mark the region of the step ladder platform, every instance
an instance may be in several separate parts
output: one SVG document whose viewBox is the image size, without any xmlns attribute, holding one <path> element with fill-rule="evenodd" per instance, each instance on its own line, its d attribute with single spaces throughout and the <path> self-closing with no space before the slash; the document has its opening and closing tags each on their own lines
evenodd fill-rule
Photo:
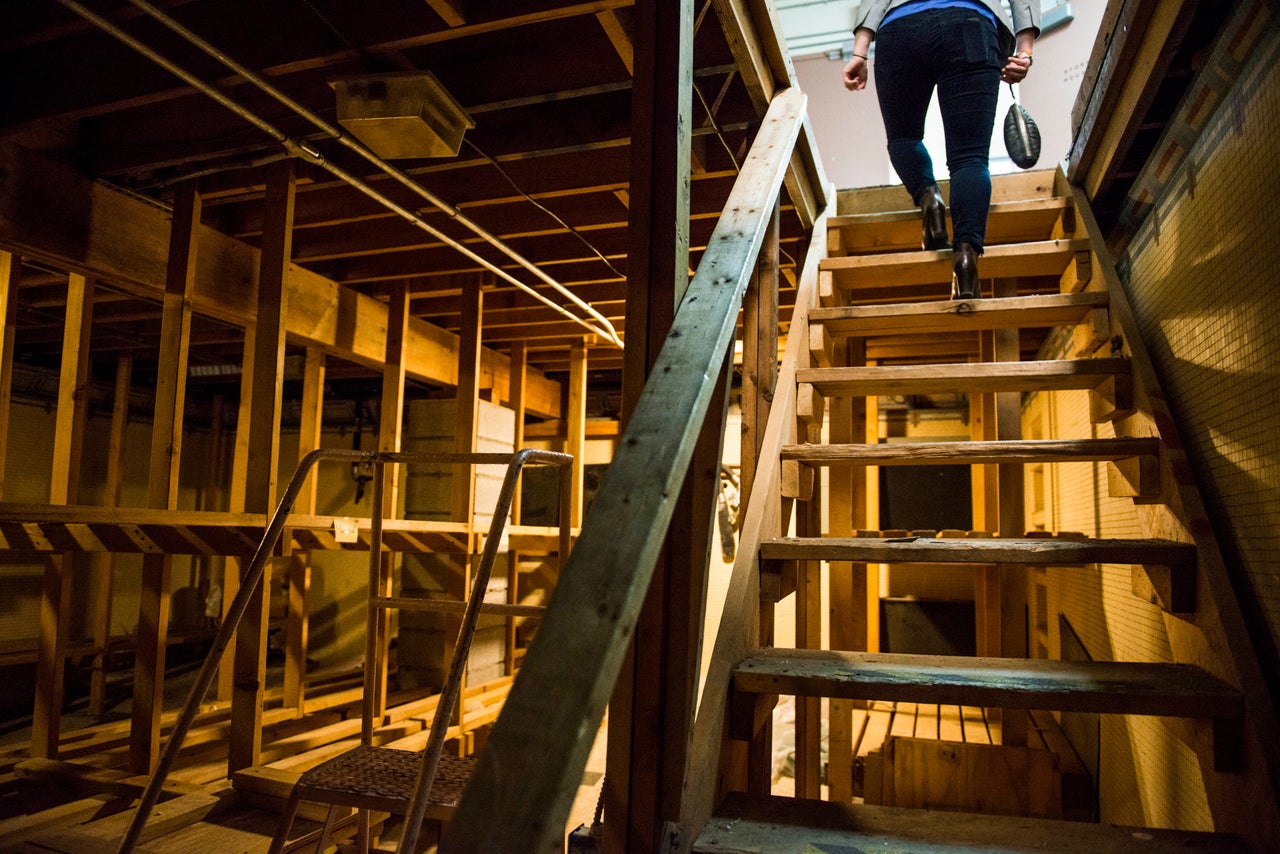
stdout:
<svg viewBox="0 0 1280 854">
<path fill-rule="evenodd" d="M 769 852 L 773 854 L 814 854 L 818 852 L 889 851 L 917 854 L 970 854 L 975 851 L 994 852 L 1052 851 L 1061 854 L 1156 854 L 1160 852 L 1196 852 L 1234 854 L 1250 850 L 1242 839 L 1224 834 L 1125 827 L 1088 823 L 841 803 L 738 793 L 728 793 L 691 848 L 695 854 L 742 854 L 746 852 Z"/>
<path fill-rule="evenodd" d="M 1107 306 L 1109 297 L 1100 291 L 958 301 L 942 299 L 925 302 L 813 308 L 809 315 L 810 326 L 822 326 L 832 337 L 873 336 L 916 333 L 934 335 L 947 332 L 1021 328 L 1040 328 L 1080 324 L 1094 311 Z"/>
<path fill-rule="evenodd" d="M 967 538 L 909 536 L 905 537 L 816 537 L 810 538 L 792 537 L 771 539 L 760 544 L 761 563 L 802 560 L 843 561 L 859 563 L 911 563 L 1018 564 L 1045 566 L 1070 566 L 1100 564 L 1135 564 L 1175 568 L 1183 572 L 1194 572 L 1198 553 L 1194 544 L 1156 539 L 1136 540 L 1116 539 L 1002 538 L 977 537 Z"/>
</svg>

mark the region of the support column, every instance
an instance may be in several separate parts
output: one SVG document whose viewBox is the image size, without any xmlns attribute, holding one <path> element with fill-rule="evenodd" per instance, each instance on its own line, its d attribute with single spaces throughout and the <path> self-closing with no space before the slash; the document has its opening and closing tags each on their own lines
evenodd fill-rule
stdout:
<svg viewBox="0 0 1280 854">
<path fill-rule="evenodd" d="M 510 358 L 508 402 L 514 413 L 513 447 L 517 452 L 524 446 L 525 406 L 527 383 L 527 347 L 524 341 L 513 342 Z M 520 604 L 520 553 L 512 549 L 508 556 L 507 603 Z M 504 672 L 509 675 L 514 673 L 518 623 L 516 618 L 510 616 L 506 621 L 506 632 L 504 662 Z M 522 472 L 518 477 L 512 504 L 510 524 L 517 525 L 522 524 L 522 506 L 521 502 Z M 557 557 L 562 563 L 566 556 L 562 554 Z"/>
<path fill-rule="evenodd" d="M 75 504 L 78 497 L 89 374 L 89 339 L 92 315 L 93 283 L 82 275 L 71 273 L 68 283 L 61 366 L 55 425 L 50 495 L 50 504 Z M 31 747 L 32 757 L 57 757 L 61 712 L 64 696 L 65 655 L 68 640 L 73 552 L 47 558 L 44 572 Z"/>
<path fill-rule="evenodd" d="M 193 183 L 180 186 L 174 205 L 166 279 L 149 470 L 148 507 L 176 510 L 177 502 L 191 317 L 191 295 L 194 284 L 202 203 Z M 166 644 L 170 604 L 171 556 L 162 554 L 144 556 L 133 691 L 130 769 L 137 774 L 149 773 L 158 759 Z"/>
<path fill-rule="evenodd" d="M 93 610 L 92 633 L 96 652 L 91 676 L 89 709 L 92 715 L 100 715 L 104 712 L 106 689 L 106 652 L 109 641 L 114 581 L 114 555 L 109 552 L 93 556 L 93 564 L 91 601 Z M 117 507 L 121 497 L 125 431 L 128 423 L 129 396 L 131 388 L 133 359 L 132 355 L 124 354 L 118 357 L 104 492 L 104 506 Z"/>
<path fill-rule="evenodd" d="M 12 389 L 12 374 L 18 289 L 21 272 L 21 261 L 19 257 L 0 249 L 0 321 L 4 323 L 0 353 L 0 499 L 4 499 L 5 469 L 6 465 Z"/>
<path fill-rule="evenodd" d="M 284 706 L 297 709 L 299 716 L 304 712 L 306 664 L 309 622 L 308 601 L 312 567 L 310 550 L 297 550 L 290 556 L 287 574 L 286 654 L 284 676 Z M 323 392 L 325 373 L 325 354 L 317 348 L 308 346 L 305 357 L 298 456 L 299 462 L 313 451 L 320 448 L 322 428 Z M 313 468 L 297 499 L 294 512 L 313 516 L 317 509 L 318 470 Z"/>
<path fill-rule="evenodd" d="M 228 512 L 244 513 L 246 505 L 246 482 L 249 463 L 249 442 L 253 395 L 256 330 L 256 324 L 245 326 L 242 352 L 242 369 L 228 497 Z M 238 593 L 241 575 L 245 567 L 245 558 L 228 557 L 224 563 L 223 584 L 222 618 L 225 619 L 232 601 Z M 233 696 L 235 644 L 231 644 L 223 654 L 219 667 L 217 692 L 218 702 L 229 703 Z"/>
<path fill-rule="evenodd" d="M 245 492 L 245 511 L 269 516 L 275 511 L 279 448 L 279 432 L 285 352 L 285 319 L 287 315 L 287 282 L 291 259 L 295 188 L 294 162 L 290 160 L 276 164 L 268 176 L 264 201 L 264 222 L 259 268 L 256 321 L 253 351 L 253 383 L 248 435 L 248 463 Z M 261 747 L 266 648 L 272 569 L 270 562 L 251 598 L 236 634 L 229 757 L 229 772 L 258 764 Z"/>
<path fill-rule="evenodd" d="M 677 820 L 685 754 L 691 727 L 701 625 L 701 609 L 714 509 L 714 491 L 705 507 L 695 505 L 686 481 L 630 647 L 621 668 L 609 710 L 607 767 L 604 788 L 606 853 L 660 851 L 664 822 Z M 634 6 L 634 74 L 632 120 L 628 282 L 623 407 L 624 423 L 635 406 L 688 283 L 693 4 L 690 0 L 641 0 Z M 700 442 L 690 470 L 692 478 L 706 477 L 718 485 L 718 460 L 702 456 L 715 442 Z M 719 420 L 709 413 L 708 429 L 719 428 Z"/>
<path fill-rule="evenodd" d="M 587 365 L 587 352 L 585 340 L 579 340 L 570 346 L 570 367 L 565 422 L 567 431 L 565 451 L 573 456 L 571 467 L 570 526 L 576 528 L 582 525 L 585 469 Z"/>
</svg>

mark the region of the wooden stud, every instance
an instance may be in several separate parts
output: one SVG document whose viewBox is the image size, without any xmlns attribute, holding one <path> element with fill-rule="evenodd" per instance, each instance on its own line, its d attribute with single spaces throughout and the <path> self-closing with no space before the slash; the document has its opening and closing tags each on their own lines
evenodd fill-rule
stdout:
<svg viewBox="0 0 1280 854">
<path fill-rule="evenodd" d="M 1084 290 L 1092 278 L 1092 264 L 1090 251 L 1076 251 L 1059 279 L 1059 289 L 1061 293 L 1076 293 Z"/>
<path fill-rule="evenodd" d="M 286 578 L 287 585 L 286 648 L 284 672 L 284 704 L 302 713 L 305 701 L 305 683 L 309 628 L 308 603 L 311 574 L 311 562 L 309 550 L 298 550 L 290 554 Z M 304 364 L 298 456 L 300 460 L 321 445 L 325 359 L 324 353 L 317 348 L 307 347 Z M 295 504 L 295 512 L 307 515 L 316 514 L 319 473 L 313 468 Z"/>
<path fill-rule="evenodd" d="M 585 432 L 588 359 L 586 341 L 582 340 L 571 345 L 566 418 L 568 434 L 565 450 L 574 457 L 571 467 L 571 493 L 570 526 L 576 528 L 581 526 L 584 502 L 585 460 L 586 437 Z"/>
<path fill-rule="evenodd" d="M 1098 386 L 1089 392 L 1091 423 L 1114 422 L 1124 418 L 1133 412 L 1133 387 L 1131 374 L 1125 373 L 1110 377 Z"/>
<path fill-rule="evenodd" d="M 466 22 L 464 0 L 426 0 L 427 4 L 440 16 L 449 27 L 454 28 L 464 26 Z"/>
<path fill-rule="evenodd" d="M 1159 501 L 1162 492 L 1159 461 L 1156 456 L 1145 455 L 1112 461 L 1107 467 L 1108 496 L 1113 497 L 1129 497 L 1139 501 Z"/>
<path fill-rule="evenodd" d="M 246 504 L 247 472 L 249 464 L 249 440 L 252 411 L 254 374 L 255 325 L 246 327 L 242 348 L 242 364 L 239 403 L 232 456 L 231 475 L 228 487 L 228 508 L 231 513 L 244 512 Z M 229 557 L 224 564 L 222 618 L 226 619 L 230 605 L 239 589 L 241 573 L 248 566 L 242 558 Z M 224 653 L 219 666 L 217 693 L 219 701 L 229 703 L 232 699 L 234 676 L 234 645 Z"/>
<path fill-rule="evenodd" d="M 177 189 L 171 226 L 149 468 L 148 507 L 163 509 L 176 509 L 192 307 L 190 297 L 196 270 L 198 238 L 202 201 L 194 184 L 188 182 Z M 158 757 L 166 643 L 168 630 L 171 559 L 167 554 L 144 555 L 131 719 L 130 769 L 136 773 L 149 773 Z"/>
<path fill-rule="evenodd" d="M 824 325 L 809 325 L 809 351 L 812 362 L 822 368 L 830 368 L 833 364 L 834 340 Z"/>
<path fill-rule="evenodd" d="M 629 28 L 624 23 L 617 9 L 608 9 L 595 13 L 601 26 L 625 67 L 629 75 L 634 74 L 634 49 Z"/>
<path fill-rule="evenodd" d="M 19 257 L 5 250 L 0 250 L 0 321 L 4 324 L 0 339 L 0 414 L 0 499 L 4 498 L 5 472 L 6 467 L 12 390 L 12 377 L 16 323 L 18 288 L 21 275 L 21 261 Z"/>
<path fill-rule="evenodd" d="M 61 366 L 55 424 L 50 494 L 50 504 L 76 504 L 78 499 L 84 430 L 87 417 L 87 387 L 89 380 L 89 339 L 92 322 L 93 282 L 73 272 L 68 281 Z M 46 557 L 40 611 L 40 640 L 37 664 L 31 754 L 38 757 L 57 757 L 64 692 L 65 651 L 68 640 L 70 615 L 72 554 Z"/>
<path fill-rule="evenodd" d="M 510 354 L 509 405 L 514 412 L 513 447 L 518 451 L 525 446 L 525 416 L 524 405 L 526 386 L 525 378 L 528 354 L 526 343 L 522 341 L 514 343 Z M 508 556 L 507 599 L 509 604 L 518 604 L 521 599 L 519 563 L 521 558 L 518 550 L 512 549 Z M 513 617 L 506 621 L 506 638 L 504 660 L 504 673 L 514 674 L 516 665 L 516 640 L 517 620 Z M 520 525 L 522 516 L 521 484 L 518 480 L 512 503 L 511 525 Z M 557 559 L 562 562 L 568 555 L 558 553 Z"/>
<path fill-rule="evenodd" d="M 254 352 L 245 495 L 246 511 L 270 515 L 275 510 L 280 438 L 279 430 L 284 374 L 286 323 L 289 306 L 287 279 L 291 261 L 296 182 L 293 160 L 288 160 L 273 167 L 266 181 L 264 228 L 259 265 L 257 311 L 253 348 Z M 237 629 L 233 667 L 232 720 L 228 748 L 228 770 L 232 771 L 258 764 L 262 743 L 261 736 L 270 592 L 272 585 L 272 569 L 269 563 Z"/>
<path fill-rule="evenodd" d="M 91 714 L 101 715 L 105 707 L 106 691 L 106 650 L 109 642 L 114 580 L 114 554 L 106 553 L 94 557 L 91 586 L 93 642 L 96 649 L 91 677 L 89 707 Z M 128 421 L 130 392 L 132 383 L 133 355 L 124 352 L 118 358 L 108 445 L 106 476 L 104 484 L 104 507 L 115 507 L 119 505 L 122 490 L 125 434 Z"/>
<path fill-rule="evenodd" d="M 821 428 L 824 419 L 825 405 L 825 398 L 817 392 L 811 383 L 799 382 L 797 386 L 797 416 L 804 424 L 806 428 Z"/>
<path fill-rule="evenodd" d="M 766 238 L 766 247 L 756 265 L 743 305 L 742 426 L 741 449 L 741 500 L 744 504 L 749 500 L 763 434 L 776 388 L 778 340 L 778 270 L 776 262 L 764 259 L 776 256 L 778 235 L 778 212 L 775 208 L 773 220 Z M 799 493 L 790 492 L 784 487 L 786 497 L 798 497 Z M 803 484 L 804 473 L 791 470 L 792 476 L 799 474 Z M 805 486 L 796 487 L 804 492 Z"/>
</svg>

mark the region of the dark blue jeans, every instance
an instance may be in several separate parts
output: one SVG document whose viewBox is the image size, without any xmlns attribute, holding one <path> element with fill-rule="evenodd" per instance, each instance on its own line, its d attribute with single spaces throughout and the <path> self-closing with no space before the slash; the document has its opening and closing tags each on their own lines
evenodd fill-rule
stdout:
<svg viewBox="0 0 1280 854">
<path fill-rule="evenodd" d="M 1005 62 L 994 25 L 974 10 L 947 8 L 919 12 L 895 19 L 876 33 L 876 87 L 887 136 L 891 163 L 913 199 L 935 181 L 932 162 L 922 141 L 928 105 L 936 86 L 945 132 L 947 163 L 951 178 L 950 200 L 954 243 L 969 243 L 982 252 L 991 193 L 988 157 L 994 123 L 1001 69 Z"/>
</svg>

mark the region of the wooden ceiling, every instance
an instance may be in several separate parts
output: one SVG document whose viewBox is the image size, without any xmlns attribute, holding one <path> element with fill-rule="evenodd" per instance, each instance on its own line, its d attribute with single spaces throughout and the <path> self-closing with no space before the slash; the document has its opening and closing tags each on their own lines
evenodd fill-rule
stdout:
<svg viewBox="0 0 1280 854">
<path fill-rule="evenodd" d="M 620 0 L 569 3 L 535 0 L 155 0 L 161 10 L 327 122 L 337 122 L 333 79 L 414 70 L 432 72 L 474 121 L 456 157 L 394 161 L 396 167 L 570 290 L 622 332 L 627 264 L 633 55 L 631 2 Z M 57 0 L 5 4 L 0 14 L 0 139 L 69 165 L 101 185 L 167 206 L 182 181 L 199 180 L 205 225 L 254 246 L 262 236 L 264 171 L 287 154 L 281 143 Z M 483 345 L 501 353 L 524 340 L 530 365 L 554 379 L 567 370 L 569 346 L 587 336 L 592 382 L 616 386 L 621 349 L 519 290 L 441 240 L 315 165 L 299 161 L 293 252 L 294 263 L 361 294 L 384 300 L 392 288 L 407 282 L 414 316 L 454 333 L 460 328 L 462 283 L 484 276 Z M 724 33 L 739 3 L 701 0 L 695 6 L 691 265 L 695 267 L 755 131 L 761 104 L 738 45 Z M 447 236 L 561 304 L 567 300 L 442 210 L 378 172 L 294 111 L 250 84 L 128 1 L 96 0 L 89 9 L 287 136 L 361 178 Z M 96 372 L 110 371 L 119 352 L 134 352 L 142 375 L 158 350 L 160 305 L 106 279 L 99 278 L 91 340 Z M 17 363 L 56 368 L 67 269 L 40 257 L 29 257 L 21 274 Z M 192 329 L 192 388 L 229 389 L 242 353 L 242 329 L 199 315 Z M 803 225 L 793 209 L 783 209 L 783 266 L 793 269 Z M 368 381 L 368 367 L 330 365 L 330 383 Z"/>
</svg>

